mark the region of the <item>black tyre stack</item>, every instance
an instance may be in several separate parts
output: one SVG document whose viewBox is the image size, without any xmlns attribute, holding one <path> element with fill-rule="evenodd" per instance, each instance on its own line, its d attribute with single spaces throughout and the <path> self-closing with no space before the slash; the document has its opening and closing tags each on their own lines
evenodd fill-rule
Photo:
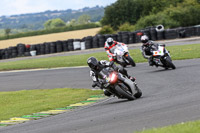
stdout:
<svg viewBox="0 0 200 133">
<path fill-rule="evenodd" d="M 144 34 L 142 31 L 138 30 L 139 31 L 135 31 L 134 34 L 136 35 L 135 38 L 135 43 L 140 43 L 141 41 L 140 37 L 141 38 L 142 37 L 137 34 L 139 33 L 143 33 Z"/>
<path fill-rule="evenodd" d="M 200 24 L 199 26 L 195 26 L 196 30 L 196 35 L 199 36 L 200 36 Z"/>
<path fill-rule="evenodd" d="M 126 44 L 129 44 L 129 36 L 128 32 L 122 32 L 122 42 Z"/>
<path fill-rule="evenodd" d="M 136 34 L 134 32 L 130 32 L 128 33 L 129 35 L 129 44 L 135 43 L 136 41 Z"/>
<path fill-rule="evenodd" d="M 112 40 L 118 41 L 117 34 L 113 34 L 110 36 L 114 39 Z"/>
<path fill-rule="evenodd" d="M 111 34 L 105 34 L 105 40 L 107 40 L 110 36 L 111 38 Z"/>
<path fill-rule="evenodd" d="M 85 48 L 88 49 L 92 48 L 92 45 L 93 41 L 92 43 L 93 39 L 92 36 L 89 36 L 85 38 Z"/>
<path fill-rule="evenodd" d="M 21 44 L 21 43 L 17 45 L 18 56 L 24 56 L 25 50 L 25 44 Z"/>
<path fill-rule="evenodd" d="M 99 40 L 98 36 L 94 36 L 93 39 L 92 43 L 93 41 L 93 48 L 98 48 L 99 46 Z"/>
<path fill-rule="evenodd" d="M 149 28 L 150 34 L 150 39 L 154 41 L 157 40 L 157 32 L 155 28 L 156 27 L 151 27 Z"/>
<path fill-rule="evenodd" d="M 56 51 L 57 53 L 62 52 L 63 52 L 63 45 L 62 41 L 56 41 Z"/>
<path fill-rule="evenodd" d="M 43 44 L 39 44 L 40 46 L 40 53 L 41 55 L 45 54 L 45 45 Z"/>
<path fill-rule="evenodd" d="M 196 36 L 195 35 L 195 27 L 191 26 L 192 27 L 185 27 L 186 37 Z"/>
<path fill-rule="evenodd" d="M 178 29 L 177 27 L 177 37 L 180 38 L 185 38 L 186 36 L 186 32 L 184 28 L 183 27 L 179 27 Z"/>
<path fill-rule="evenodd" d="M 50 45 L 50 53 L 56 53 L 56 42 L 51 42 Z"/>
<path fill-rule="evenodd" d="M 45 47 L 45 54 L 50 54 L 50 43 L 46 42 L 44 43 Z"/>
<path fill-rule="evenodd" d="M 105 41 L 105 36 L 103 35 L 99 35 L 101 34 L 97 35 L 99 39 L 99 47 L 104 47 L 105 43 L 106 39 Z"/>
<path fill-rule="evenodd" d="M 74 51 L 73 43 L 74 39 L 69 39 L 68 42 L 68 50 L 70 51 Z"/>
<path fill-rule="evenodd" d="M 17 51 L 17 47 L 15 45 L 14 47 L 10 47 L 11 51 L 11 58 L 16 58 L 18 54 Z"/>
<path fill-rule="evenodd" d="M 0 49 L 0 59 L 2 59 L 2 49 Z"/>
<path fill-rule="evenodd" d="M 31 45 L 25 45 L 25 51 L 24 56 L 31 56 L 30 51 L 30 49 Z"/>
<path fill-rule="evenodd" d="M 68 51 L 68 41 L 66 40 L 64 41 L 63 42 L 63 51 Z"/>
<path fill-rule="evenodd" d="M 118 42 L 122 42 L 122 33 L 120 32 L 118 32 L 117 37 Z"/>
<path fill-rule="evenodd" d="M 175 29 L 168 29 L 164 31 L 164 33 L 165 39 L 174 39 L 178 37 L 177 30 Z"/>
</svg>

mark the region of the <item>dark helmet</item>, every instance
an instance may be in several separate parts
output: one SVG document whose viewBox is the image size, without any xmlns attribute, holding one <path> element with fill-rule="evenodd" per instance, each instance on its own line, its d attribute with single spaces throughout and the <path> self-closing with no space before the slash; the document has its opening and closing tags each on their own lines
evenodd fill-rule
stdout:
<svg viewBox="0 0 200 133">
<path fill-rule="evenodd" d="M 107 40 L 108 45 L 111 46 L 112 45 L 114 41 L 113 38 L 109 37 Z"/>
<path fill-rule="evenodd" d="M 87 62 L 88 66 L 92 69 L 95 69 L 97 67 L 98 63 L 97 59 L 95 57 L 92 57 L 88 58 Z"/>
<path fill-rule="evenodd" d="M 143 35 L 142 37 L 141 35 L 141 41 L 142 43 L 146 43 L 150 40 L 149 39 L 147 35 Z"/>
</svg>

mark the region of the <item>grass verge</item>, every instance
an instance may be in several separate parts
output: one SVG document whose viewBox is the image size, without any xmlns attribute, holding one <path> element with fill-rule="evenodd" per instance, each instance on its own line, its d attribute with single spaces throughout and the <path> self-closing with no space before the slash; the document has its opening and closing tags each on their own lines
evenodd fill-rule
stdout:
<svg viewBox="0 0 200 133">
<path fill-rule="evenodd" d="M 146 130 L 139 132 L 135 132 L 138 133 L 198 133 L 200 130 L 200 121 L 192 121 L 194 122 L 190 122 L 182 123 L 174 125 L 161 128 L 155 128 L 147 130 Z"/>
<path fill-rule="evenodd" d="M 4 62 L 0 63 L 0 71 L 9 70 L 32 69 L 39 68 L 49 68 L 64 67 L 81 66 L 85 66 L 87 65 L 86 62 L 89 57 L 92 56 L 96 57 L 99 60 L 108 60 L 107 56 L 105 52 L 97 52 L 99 53 L 87 54 L 80 55 L 64 56 L 60 56 L 44 58 L 36 59 L 28 59 L 19 61 L 9 62 Z M 173 60 L 191 59 L 196 58 L 200 58 L 200 44 L 191 44 L 193 45 L 188 45 L 170 46 L 166 48 L 170 51 Z M 130 50 L 131 57 L 132 56 L 136 63 L 141 62 L 146 62 L 147 60 L 143 58 L 141 53 L 139 49 Z"/>
<path fill-rule="evenodd" d="M 1 105 L 0 114 L 0 121 L 8 119 L 12 117 L 21 117 L 22 115 L 26 115 L 39 112 L 41 111 L 45 111 L 61 107 L 65 107 L 71 104 L 72 104 L 85 100 L 91 96 L 91 95 L 102 94 L 102 90 L 95 90 L 95 91 L 87 89 L 75 89 L 63 88 L 61 89 L 52 89 L 32 90 L 27 90 L 8 92 L 0 92 L 0 107 Z"/>
</svg>

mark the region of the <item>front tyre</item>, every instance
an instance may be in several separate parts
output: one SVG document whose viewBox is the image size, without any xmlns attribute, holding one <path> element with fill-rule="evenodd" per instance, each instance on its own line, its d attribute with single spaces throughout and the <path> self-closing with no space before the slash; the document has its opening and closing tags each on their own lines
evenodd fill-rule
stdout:
<svg viewBox="0 0 200 133">
<path fill-rule="evenodd" d="M 166 59 L 166 61 L 167 65 L 173 69 L 176 69 L 176 67 L 172 62 L 171 58 L 168 56 Z"/>
<path fill-rule="evenodd" d="M 130 65 L 134 67 L 136 66 L 135 62 L 134 61 L 129 54 L 127 57 L 126 55 L 126 58 L 129 62 Z"/>
<path fill-rule="evenodd" d="M 138 92 L 134 94 L 135 99 L 136 98 L 140 98 L 142 96 L 142 92 L 135 83 L 135 90 Z"/>
<path fill-rule="evenodd" d="M 132 91 L 131 93 L 128 88 L 124 86 L 121 86 L 117 85 L 116 84 L 115 89 L 117 92 L 120 98 L 127 98 L 129 100 L 133 100 L 136 98 L 132 95 Z"/>
</svg>

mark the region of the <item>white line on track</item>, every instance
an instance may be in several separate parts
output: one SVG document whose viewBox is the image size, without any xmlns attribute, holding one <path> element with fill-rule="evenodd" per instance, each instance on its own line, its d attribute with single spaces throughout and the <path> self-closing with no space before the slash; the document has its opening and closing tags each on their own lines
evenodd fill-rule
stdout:
<svg viewBox="0 0 200 133">
<path fill-rule="evenodd" d="M 47 68 L 35 69 L 21 70 L 16 70 L 6 71 L 0 72 L 0 74 L 3 73 L 10 73 L 23 72 L 30 72 L 37 71 L 50 70 L 55 70 L 68 69 L 73 69 L 82 68 L 86 68 L 89 66 L 80 66 L 76 67 L 66 67 L 52 68 Z"/>
</svg>

